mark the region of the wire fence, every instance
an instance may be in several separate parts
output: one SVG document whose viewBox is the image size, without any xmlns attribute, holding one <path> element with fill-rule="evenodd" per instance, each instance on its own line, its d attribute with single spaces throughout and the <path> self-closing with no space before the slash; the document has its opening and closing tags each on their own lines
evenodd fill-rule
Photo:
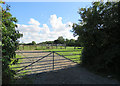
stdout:
<svg viewBox="0 0 120 86">
<path fill-rule="evenodd" d="M 46 49 L 58 49 L 58 48 L 62 49 L 66 49 L 66 44 L 40 44 L 38 45 L 19 45 L 19 50 L 23 50 L 30 49 L 28 50 L 34 49 L 38 50 L 39 49 L 43 49 L 41 50 Z"/>
</svg>

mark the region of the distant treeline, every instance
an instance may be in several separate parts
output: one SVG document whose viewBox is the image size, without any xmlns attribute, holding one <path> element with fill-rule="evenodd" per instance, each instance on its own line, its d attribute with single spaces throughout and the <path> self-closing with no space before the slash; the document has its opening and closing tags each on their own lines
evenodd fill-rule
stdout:
<svg viewBox="0 0 120 86">
<path fill-rule="evenodd" d="M 33 43 L 20 43 L 20 45 L 33 45 L 46 44 L 66 44 L 66 46 L 76 46 L 81 47 L 81 46 L 78 40 L 72 39 L 65 39 L 61 36 L 59 37 L 57 37 L 59 38 L 53 41 L 49 41 L 38 43 L 37 43 L 34 41 L 31 42 Z"/>
</svg>

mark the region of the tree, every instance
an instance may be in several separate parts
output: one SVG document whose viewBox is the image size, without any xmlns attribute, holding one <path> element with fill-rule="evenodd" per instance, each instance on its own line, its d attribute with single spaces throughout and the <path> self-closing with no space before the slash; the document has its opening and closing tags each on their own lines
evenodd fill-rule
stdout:
<svg viewBox="0 0 120 86">
<path fill-rule="evenodd" d="M 65 39 L 61 36 L 57 38 L 59 39 L 56 40 L 58 40 L 60 44 L 64 44 Z"/>
<path fill-rule="evenodd" d="M 79 9 L 79 13 L 82 19 L 80 20 L 80 24 L 74 24 L 73 26 L 73 30 L 75 37 L 76 35 L 80 36 L 78 38 L 80 43 L 84 48 L 82 52 L 82 58 L 81 56 L 82 64 L 85 66 L 89 66 L 87 67 L 94 69 L 92 70 L 100 71 L 104 70 L 104 72 L 110 72 L 119 76 L 120 76 L 120 68 L 119 70 L 120 65 L 119 60 L 120 62 L 120 52 L 119 54 L 120 48 L 120 40 L 119 35 L 120 31 L 119 27 L 120 23 L 120 1 L 118 2 L 105 2 L 107 3 L 99 2 L 93 2 L 91 7 L 87 8 L 83 8 Z"/>
<path fill-rule="evenodd" d="M 69 46 L 75 46 L 75 40 L 74 39 L 70 39 L 69 44 Z"/>
<path fill-rule="evenodd" d="M 54 44 L 59 44 L 59 41 L 58 40 L 54 40 Z"/>
<path fill-rule="evenodd" d="M 53 41 L 46 41 L 46 44 L 53 44 Z"/>
<path fill-rule="evenodd" d="M 54 43 L 57 44 L 64 44 L 65 43 L 65 39 L 61 36 L 60 37 L 59 36 L 57 40 L 54 40 Z"/>
<path fill-rule="evenodd" d="M 68 47 L 69 45 L 69 41 L 70 43 L 69 39 L 66 39 L 65 42 Z"/>
<path fill-rule="evenodd" d="M 32 45 L 36 45 L 36 42 L 34 41 L 32 41 Z"/>
<path fill-rule="evenodd" d="M 79 40 L 75 40 L 75 46 L 80 47 L 81 47 L 81 43 L 80 45 Z"/>
<path fill-rule="evenodd" d="M 1 25 L 2 33 L 2 82 L 3 84 L 7 84 L 10 83 L 10 82 L 13 78 L 15 73 L 16 72 L 10 69 L 10 65 L 16 64 L 15 63 L 19 60 L 14 60 L 12 59 L 16 57 L 15 51 L 16 51 L 18 47 L 18 43 L 17 39 L 21 37 L 22 37 L 22 33 L 21 35 L 18 30 L 14 29 L 17 28 L 16 21 L 17 23 L 17 19 L 14 17 L 11 16 L 13 15 L 9 12 L 10 10 L 9 8 L 11 7 L 7 5 L 6 8 L 7 9 L 3 9 L 2 7 L 2 27 Z M 5 4 L 4 2 L 1 3 Z"/>
</svg>

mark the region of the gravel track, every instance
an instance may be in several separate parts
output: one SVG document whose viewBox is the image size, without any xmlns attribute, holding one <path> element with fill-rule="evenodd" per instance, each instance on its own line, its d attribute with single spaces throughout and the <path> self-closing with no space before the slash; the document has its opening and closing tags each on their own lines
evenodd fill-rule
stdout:
<svg viewBox="0 0 120 86">
<path fill-rule="evenodd" d="M 117 80 L 114 80 L 99 76 L 99 75 L 94 74 L 90 72 L 86 69 L 77 64 L 65 59 L 66 58 L 61 57 L 57 55 L 55 55 L 55 65 L 54 70 L 53 72 L 53 67 L 52 62 L 53 62 L 52 55 L 49 55 L 51 56 L 45 58 L 38 62 L 27 68 L 25 69 L 30 71 L 24 76 L 16 80 L 17 81 L 13 84 L 120 84 Z M 25 57 L 30 57 L 43 56 L 49 54 L 47 53 L 24 53 L 21 55 L 27 56 Z M 25 62 L 32 62 L 37 60 L 40 58 L 35 59 L 31 58 L 32 59 L 27 59 L 23 61 Z M 29 64 L 25 64 L 23 65 L 27 65 Z M 50 59 L 51 61 L 49 61 Z M 23 66 L 22 64 L 21 66 Z M 45 64 L 47 65 L 44 65 Z"/>
</svg>

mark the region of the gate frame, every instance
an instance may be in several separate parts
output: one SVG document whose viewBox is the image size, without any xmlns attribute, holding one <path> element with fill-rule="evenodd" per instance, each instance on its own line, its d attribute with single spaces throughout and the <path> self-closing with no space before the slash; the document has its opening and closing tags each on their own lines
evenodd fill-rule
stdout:
<svg viewBox="0 0 120 86">
<path fill-rule="evenodd" d="M 44 58 L 49 56 L 49 55 L 53 54 L 52 56 L 53 58 L 52 62 L 53 60 L 53 67 L 52 67 L 54 71 L 54 63 L 55 59 L 54 61 L 54 54 L 57 54 L 57 55 L 62 57 L 70 61 L 78 64 L 78 63 L 66 57 L 64 56 L 66 55 L 61 55 L 56 52 L 74 52 L 72 51 L 41 51 L 39 52 L 16 52 L 19 53 L 37 53 L 50 52 L 50 53 L 46 55 L 35 61 L 30 64 L 19 70 L 16 71 L 19 72 L 23 70 L 37 62 L 43 59 Z M 69 56 L 78 55 L 82 55 L 80 54 L 75 54 L 71 55 L 67 55 Z M 73 51 L 77 51 L 79 50 L 75 50 Z"/>
</svg>

